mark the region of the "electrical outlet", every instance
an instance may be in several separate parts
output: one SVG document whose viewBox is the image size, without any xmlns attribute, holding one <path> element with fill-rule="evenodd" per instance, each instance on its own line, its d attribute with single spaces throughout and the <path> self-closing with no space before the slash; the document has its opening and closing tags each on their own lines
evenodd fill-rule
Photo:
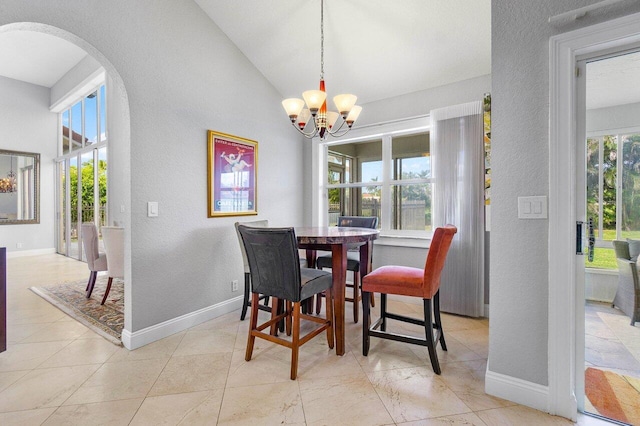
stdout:
<svg viewBox="0 0 640 426">
<path fill-rule="evenodd" d="M 238 280 L 233 280 L 232 283 L 232 292 L 234 292 L 238 291 Z"/>
<path fill-rule="evenodd" d="M 20 249 L 23 248 L 23 244 L 21 243 L 17 243 L 16 246 L 16 248 Z M 237 288 L 237 285 L 236 286 Z"/>
</svg>

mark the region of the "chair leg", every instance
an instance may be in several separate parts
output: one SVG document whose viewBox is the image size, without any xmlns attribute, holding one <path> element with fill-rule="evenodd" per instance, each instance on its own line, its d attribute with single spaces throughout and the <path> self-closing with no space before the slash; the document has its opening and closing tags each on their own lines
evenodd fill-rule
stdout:
<svg viewBox="0 0 640 426">
<path fill-rule="evenodd" d="M 381 332 L 382 331 L 386 331 L 386 326 L 387 304 L 387 294 L 383 293 L 381 293 L 380 297 L 381 307 L 381 311 L 380 313 L 382 320 L 380 327 Z"/>
<path fill-rule="evenodd" d="M 252 293 L 252 299 L 250 319 L 250 324 L 247 344 L 245 356 L 246 361 L 251 361 L 255 340 L 255 336 L 252 332 L 257 328 L 258 313 L 259 311 L 258 307 L 259 299 L 259 295 L 256 293 Z"/>
<path fill-rule="evenodd" d="M 334 348 L 334 333 L 335 323 L 333 305 L 334 307 L 334 302 L 333 287 L 326 291 L 326 320 L 331 323 L 327 330 L 327 340 L 329 348 L 332 349 Z"/>
<path fill-rule="evenodd" d="M 94 288 L 97 276 L 97 271 L 91 271 L 86 291 L 86 298 L 90 298 L 91 295 Z"/>
<path fill-rule="evenodd" d="M 285 301 L 275 297 L 272 297 L 272 307 L 271 318 L 273 319 L 283 310 L 281 309 L 286 309 Z M 270 328 L 270 335 L 277 336 L 278 327 L 282 324 L 273 324 Z M 252 312 L 254 307 L 252 302 Z"/>
<path fill-rule="evenodd" d="M 370 310 L 369 301 L 370 293 L 362 291 L 363 307 L 363 330 L 362 334 L 363 338 L 362 344 L 363 356 L 367 356 L 369 351 L 370 344 L 370 340 L 369 331 L 371 321 L 370 320 Z"/>
<path fill-rule="evenodd" d="M 423 299 L 426 341 L 433 370 L 436 374 L 440 375 L 441 371 L 438 360 L 435 346 L 433 330 L 432 312 L 431 299 Z"/>
<path fill-rule="evenodd" d="M 322 293 L 318 293 L 317 295 L 316 293 L 316 307 L 315 305 L 316 310 L 316 314 L 318 314 L 321 312 L 322 300 L 323 295 Z"/>
<path fill-rule="evenodd" d="M 241 313 L 241 322 L 245 319 L 248 307 L 251 305 L 249 301 L 249 297 L 251 293 L 250 284 L 250 274 L 245 272 L 244 277 L 244 296 L 243 305 Z"/>
<path fill-rule="evenodd" d="M 291 380 L 295 380 L 297 376 L 298 358 L 299 353 L 300 337 L 300 322 L 301 306 L 300 302 L 294 302 L 292 315 L 293 317 L 293 326 L 291 363 L 291 372 L 290 376 Z"/>
<path fill-rule="evenodd" d="M 439 290 L 434 296 L 433 303 L 434 301 L 434 318 L 435 326 L 440 332 L 440 337 L 439 339 L 441 347 L 444 351 L 447 351 L 447 348 L 445 340 L 443 328 L 442 327 L 440 311 L 439 298 Z"/>
<path fill-rule="evenodd" d="M 287 336 L 291 336 L 292 332 L 292 302 L 288 301 L 285 302 L 286 309 L 286 313 L 287 313 L 285 321 L 286 321 L 286 332 Z"/>
<path fill-rule="evenodd" d="M 359 317 L 359 311 L 360 293 L 359 272 L 354 270 L 353 277 L 354 275 L 353 296 L 353 313 L 354 323 L 358 323 Z"/>
<path fill-rule="evenodd" d="M 111 277 L 109 277 L 107 287 L 105 293 L 101 302 L 101 306 L 102 304 L 103 306 L 106 301 L 111 288 L 113 278 Z"/>
</svg>

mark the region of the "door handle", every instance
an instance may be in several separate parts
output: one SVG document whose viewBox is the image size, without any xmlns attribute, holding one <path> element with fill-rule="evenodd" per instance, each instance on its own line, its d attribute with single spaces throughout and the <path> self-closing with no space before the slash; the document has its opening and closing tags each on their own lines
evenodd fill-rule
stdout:
<svg viewBox="0 0 640 426">
<path fill-rule="evenodd" d="M 595 246 L 595 239 L 594 232 L 593 219 L 589 217 L 588 222 L 588 260 L 589 262 L 593 262 L 594 258 Z"/>
</svg>

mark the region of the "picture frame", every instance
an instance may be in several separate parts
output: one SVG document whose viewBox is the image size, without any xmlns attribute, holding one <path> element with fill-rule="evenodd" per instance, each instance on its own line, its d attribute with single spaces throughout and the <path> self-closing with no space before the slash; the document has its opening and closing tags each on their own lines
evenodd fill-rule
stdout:
<svg viewBox="0 0 640 426">
<path fill-rule="evenodd" d="M 258 142 L 253 140 L 215 131 L 209 129 L 207 138 L 208 144 L 208 217 L 215 217 L 249 215 L 257 215 L 257 178 Z"/>
</svg>

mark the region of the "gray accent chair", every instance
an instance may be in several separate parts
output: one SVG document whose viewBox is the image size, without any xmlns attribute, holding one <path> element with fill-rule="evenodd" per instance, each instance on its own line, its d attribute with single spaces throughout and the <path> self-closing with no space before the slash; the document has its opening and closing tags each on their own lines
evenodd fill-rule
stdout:
<svg viewBox="0 0 640 426">
<path fill-rule="evenodd" d="M 359 319 L 359 304 L 361 299 L 360 266 L 360 261 L 359 246 L 349 247 L 347 254 L 347 270 L 353 272 L 353 284 L 347 283 L 345 286 L 353 288 L 353 297 L 344 299 L 353 303 L 353 314 L 354 322 L 357 323 Z M 340 227 L 351 227 L 377 229 L 378 217 L 352 216 L 339 216 L 337 226 Z M 316 261 L 316 269 L 332 268 L 332 255 L 330 253 L 318 257 Z M 316 300 L 316 313 L 320 313 L 322 296 L 318 296 Z M 374 298 L 371 296 L 371 306 L 375 306 Z"/>
<path fill-rule="evenodd" d="M 291 380 L 295 380 L 297 376 L 299 347 L 325 330 L 329 349 L 334 347 L 332 274 L 321 270 L 300 267 L 296 236 L 293 228 L 258 228 L 239 225 L 238 229 L 244 245 L 251 273 L 252 287 L 252 298 L 249 333 L 245 357 L 246 362 L 251 360 L 256 336 L 291 349 Z M 325 318 L 312 316 L 302 313 L 301 302 L 325 291 L 328 299 Z M 270 296 L 272 300 L 271 319 L 258 325 L 258 307 L 260 295 Z M 286 324 L 287 335 L 292 335 L 291 339 L 285 339 L 277 336 L 277 327 L 283 320 Z M 310 328 L 306 335 L 300 336 L 300 326 L 301 318 L 317 325 Z M 263 332 L 269 327 L 270 333 Z"/>
<path fill-rule="evenodd" d="M 640 250 L 640 241 L 632 241 L 613 240 L 613 246 L 615 251 L 619 273 L 618 278 L 618 287 L 612 305 L 618 308 L 631 318 L 631 325 L 634 326 L 636 322 L 640 321 L 640 285 L 636 261 Z"/>
<path fill-rule="evenodd" d="M 98 243 L 99 238 L 96 225 L 93 222 L 81 224 L 81 234 L 84 253 L 90 273 L 89 279 L 85 290 L 86 292 L 86 298 L 90 298 L 95 284 L 98 272 L 107 270 L 107 259 L 105 254 L 99 252 Z"/>
</svg>

